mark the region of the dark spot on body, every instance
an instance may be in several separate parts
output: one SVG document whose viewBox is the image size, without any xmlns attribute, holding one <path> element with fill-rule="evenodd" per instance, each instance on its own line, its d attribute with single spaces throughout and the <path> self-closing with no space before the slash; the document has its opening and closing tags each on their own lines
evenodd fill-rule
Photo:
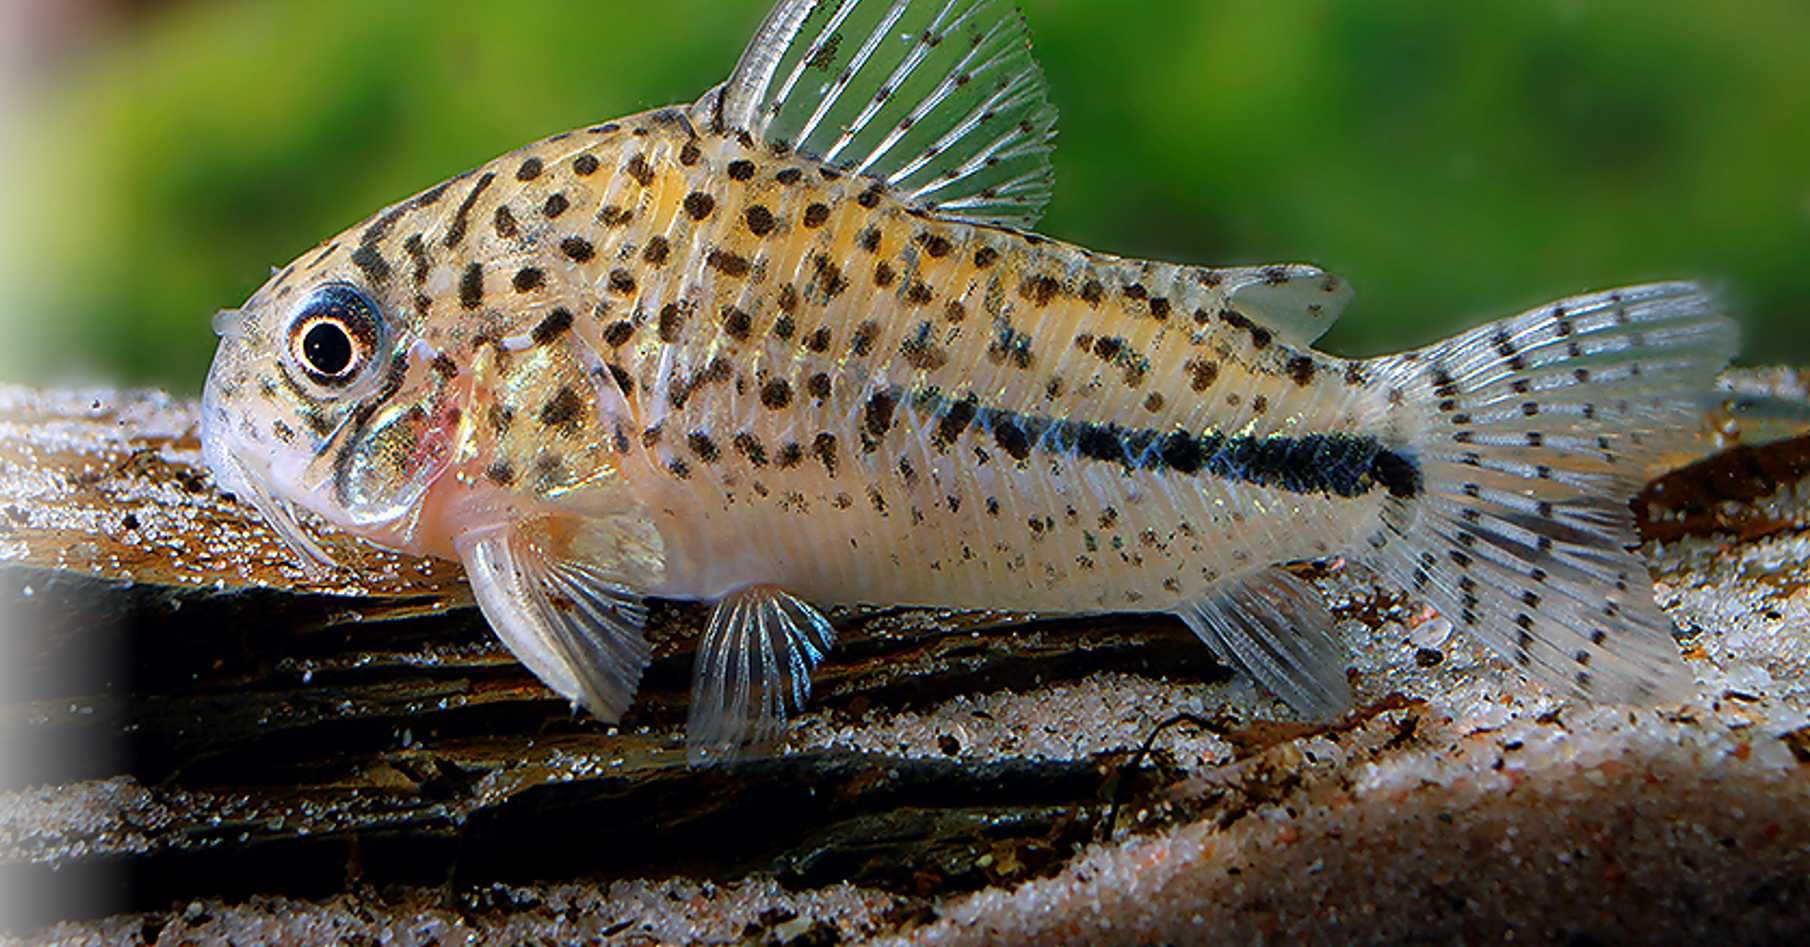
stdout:
<svg viewBox="0 0 1810 947">
<path fill-rule="evenodd" d="M 571 236 L 563 239 L 560 245 L 562 253 L 575 263 L 587 263 L 595 257 L 595 247 L 587 240 L 581 237 Z"/>
<path fill-rule="evenodd" d="M 746 341 L 751 334 L 752 320 L 749 314 L 739 308 L 731 306 L 724 308 L 722 322 L 724 332 L 737 341 Z"/>
<path fill-rule="evenodd" d="M 563 193 L 556 193 L 549 196 L 543 205 L 542 210 L 543 215 L 549 219 L 557 219 L 569 209 L 570 203 Z"/>
<path fill-rule="evenodd" d="M 1053 276 L 1039 275 L 1026 280 L 1020 289 L 1021 296 L 1039 306 L 1047 306 L 1061 292 L 1061 282 Z"/>
<path fill-rule="evenodd" d="M 645 155 L 640 152 L 631 157 L 624 167 L 624 171 L 642 187 L 648 187 L 653 184 L 655 176 L 654 172 Z"/>
<path fill-rule="evenodd" d="M 767 466 L 767 454 L 764 445 L 758 437 L 748 432 L 740 432 L 732 440 L 732 447 L 747 460 L 753 466 L 758 468 Z"/>
<path fill-rule="evenodd" d="M 583 399 L 573 388 L 567 386 L 561 388 L 542 408 L 538 415 L 538 420 L 543 426 L 562 429 L 568 433 L 575 432 L 584 413 L 585 405 Z"/>
<path fill-rule="evenodd" d="M 527 293 L 543 288 L 545 281 L 543 270 L 533 267 L 526 267 L 517 271 L 513 278 L 513 287 L 517 293 Z"/>
<path fill-rule="evenodd" d="M 661 309 L 658 319 L 658 333 L 661 340 L 670 344 L 678 341 L 683 327 L 685 316 L 679 305 L 669 303 Z"/>
<path fill-rule="evenodd" d="M 953 246 L 949 239 L 941 235 L 926 232 L 918 235 L 916 239 L 930 257 L 934 259 L 940 259 L 948 256 L 953 250 Z"/>
<path fill-rule="evenodd" d="M 1298 356 L 1291 359 L 1287 365 L 1287 373 L 1297 386 L 1306 387 L 1313 382 L 1316 372 L 1316 364 L 1310 356 Z"/>
<path fill-rule="evenodd" d="M 720 249 L 714 249 L 708 254 L 707 262 L 710 267 L 727 277 L 737 279 L 746 277 L 751 272 L 751 264 L 747 258 L 735 253 Z"/>
<path fill-rule="evenodd" d="M 581 154 L 573 160 L 573 170 L 578 176 L 585 177 L 596 173 L 599 169 L 600 163 L 596 156 L 589 154 Z"/>
<path fill-rule="evenodd" d="M 760 396 L 761 402 L 765 407 L 774 410 L 779 410 L 789 406 L 792 400 L 792 390 L 788 381 L 781 378 L 770 379 L 762 388 Z"/>
<path fill-rule="evenodd" d="M 1009 364 L 1021 370 L 1028 370 L 1034 362 L 1030 336 L 1017 330 L 1009 324 L 998 325 L 994 340 L 989 345 L 987 355 L 994 363 Z"/>
<path fill-rule="evenodd" d="M 573 314 L 567 309 L 562 307 L 555 309 L 541 320 L 531 332 L 531 337 L 535 344 L 544 345 L 558 338 L 573 326 Z"/>
<path fill-rule="evenodd" d="M 700 383 L 722 383 L 734 377 L 735 373 L 730 361 L 726 358 L 720 355 L 713 358 L 700 375 Z"/>
<path fill-rule="evenodd" d="M 1231 309 L 1226 309 L 1220 313 L 1221 320 L 1232 327 L 1244 330 L 1250 335 L 1254 349 L 1265 350 L 1273 341 L 1273 335 L 1268 329 L 1257 325 L 1240 313 Z"/>
<path fill-rule="evenodd" d="M 498 237 L 508 239 L 516 237 L 519 233 L 519 225 L 511 210 L 506 206 L 497 206 L 493 216 L 493 227 Z"/>
<path fill-rule="evenodd" d="M 897 406 L 897 397 L 889 391 L 878 391 L 871 396 L 867 403 L 864 414 L 867 431 L 875 438 L 883 437 L 892 427 L 894 413 Z"/>
<path fill-rule="evenodd" d="M 359 246 L 351 253 L 351 261 L 362 270 L 367 280 L 373 284 L 381 284 L 387 280 L 391 272 L 390 266 L 373 245 L 367 243 Z"/>
<path fill-rule="evenodd" d="M 803 222 L 806 227 L 815 229 L 822 226 L 829 220 L 830 210 L 826 205 L 819 203 L 811 203 L 805 210 L 803 216 Z"/>
<path fill-rule="evenodd" d="M 713 213 L 716 206 L 716 201 L 714 197 L 702 192 L 691 192 L 683 201 L 684 209 L 688 216 L 695 221 L 703 221 Z"/>
<path fill-rule="evenodd" d="M 776 221 L 770 210 L 764 206 L 758 204 L 749 207 L 745 214 L 746 223 L 751 233 L 758 237 L 764 237 L 772 233 L 776 226 Z"/>
<path fill-rule="evenodd" d="M 415 286 L 420 287 L 425 284 L 429 272 L 430 266 L 422 234 L 416 233 L 409 236 L 404 243 L 404 250 L 412 260 L 413 266 L 413 281 Z"/>
<path fill-rule="evenodd" d="M 461 277 L 459 294 L 462 307 L 467 310 L 476 310 L 482 305 L 484 294 L 482 265 L 476 262 L 468 263 Z"/>
<path fill-rule="evenodd" d="M 855 356 L 864 357 L 870 354 L 880 331 L 878 323 L 870 320 L 864 322 L 857 326 L 851 341 L 850 350 Z"/>
<path fill-rule="evenodd" d="M 812 453 L 823 466 L 828 474 L 833 477 L 837 474 L 838 463 L 837 450 L 838 441 L 835 435 L 829 432 L 821 432 L 813 439 Z"/>
<path fill-rule="evenodd" d="M 1190 386 L 1194 392 L 1205 392 L 1215 384 L 1219 375 L 1219 365 L 1215 362 L 1203 359 L 1196 359 L 1188 362 L 1186 367 L 1190 374 Z"/>
<path fill-rule="evenodd" d="M 643 249 L 642 258 L 644 262 L 657 267 L 665 265 L 670 255 L 670 242 L 664 237 L 656 236 L 651 238 Z"/>
<path fill-rule="evenodd" d="M 687 438 L 688 445 L 691 450 L 698 458 L 706 463 L 713 463 L 720 458 L 719 449 L 713 440 L 703 431 L 693 431 Z"/>
<path fill-rule="evenodd" d="M 534 180 L 542 174 L 544 167 L 542 160 L 538 157 L 531 156 L 522 162 L 516 173 L 516 180 L 526 182 Z"/>
<path fill-rule="evenodd" d="M 817 284 L 826 299 L 833 299 L 848 288 L 848 283 L 841 270 L 827 255 L 819 254 L 812 258 Z"/>
</svg>

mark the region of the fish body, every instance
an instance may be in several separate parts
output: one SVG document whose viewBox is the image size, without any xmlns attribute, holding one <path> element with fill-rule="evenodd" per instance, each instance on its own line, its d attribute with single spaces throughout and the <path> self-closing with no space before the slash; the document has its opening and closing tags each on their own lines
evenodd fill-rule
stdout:
<svg viewBox="0 0 1810 947">
<path fill-rule="evenodd" d="M 1049 191 L 1054 119 L 1016 12 L 995 0 L 787 0 L 774 9 L 730 80 L 692 104 L 557 134 L 399 203 L 306 254 L 215 325 L 223 340 L 204 395 L 204 448 L 221 484 L 253 501 L 303 551 L 324 556 L 294 521 L 297 507 L 386 547 L 464 561 L 482 610 L 509 647 L 555 689 L 609 720 L 625 712 L 648 653 L 639 631 L 647 596 L 719 602 L 699 652 L 691 727 L 694 751 L 734 753 L 772 741 L 835 635 L 813 604 L 878 603 L 1064 612 L 1165 611 L 1180 615 L 1211 647 L 1305 710 L 1333 712 L 1348 694 L 1325 606 L 1278 563 L 1349 554 L 1413 589 L 1537 677 L 1589 696 L 1642 700 L 1677 692 L 1683 670 L 1629 543 L 1628 497 L 1683 432 L 1733 345 L 1732 327 L 1697 288 L 1678 283 L 1579 297 L 1404 355 L 1348 361 L 1312 349 L 1351 294 L 1341 280 L 1312 266 L 1206 267 L 1132 260 L 1089 251 L 1028 232 Z"/>
</svg>

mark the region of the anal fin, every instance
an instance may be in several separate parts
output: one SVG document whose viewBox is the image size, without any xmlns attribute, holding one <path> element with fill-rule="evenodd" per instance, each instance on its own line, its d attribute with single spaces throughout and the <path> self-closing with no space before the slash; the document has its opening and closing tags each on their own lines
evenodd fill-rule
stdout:
<svg viewBox="0 0 1810 947">
<path fill-rule="evenodd" d="M 1219 657 L 1254 677 L 1296 709 L 1320 719 L 1334 717 L 1348 707 L 1351 695 L 1344 671 L 1344 654 L 1329 633 L 1335 622 L 1320 596 L 1305 583 L 1277 566 L 1243 578 L 1214 594 L 1181 610 L 1178 615 Z"/>
<path fill-rule="evenodd" d="M 802 709 L 810 693 L 812 671 L 834 644 L 835 630 L 812 606 L 774 586 L 753 586 L 731 594 L 716 604 L 698 651 L 687 731 L 690 761 L 695 764 L 759 752 L 780 738 L 787 715 Z"/>
<path fill-rule="evenodd" d="M 469 534 L 457 544 L 478 604 L 494 630 L 509 650 L 555 692 L 581 705 L 606 722 L 615 723 L 626 712 L 652 654 L 642 632 L 647 613 L 642 596 L 586 562 L 561 556 L 548 542 L 522 526 L 510 525 Z"/>
</svg>

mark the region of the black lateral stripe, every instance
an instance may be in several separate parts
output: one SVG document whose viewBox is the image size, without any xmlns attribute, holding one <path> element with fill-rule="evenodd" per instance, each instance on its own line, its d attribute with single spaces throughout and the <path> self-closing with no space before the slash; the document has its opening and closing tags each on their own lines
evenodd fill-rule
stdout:
<svg viewBox="0 0 1810 947">
<path fill-rule="evenodd" d="M 1373 437 L 1340 433 L 1310 434 L 1299 436 L 1230 436 L 1217 432 L 1166 431 L 1022 414 L 977 405 L 970 401 L 930 395 L 914 399 L 914 408 L 937 417 L 952 411 L 972 416 L 971 428 L 992 442 L 1004 430 L 1016 444 L 1022 435 L 1030 450 L 1096 462 L 1117 464 L 1127 470 L 1202 475 L 1300 494 L 1326 494 L 1356 499 L 1379 487 L 1404 500 L 1420 494 L 1423 486 L 1419 464 Z"/>
</svg>

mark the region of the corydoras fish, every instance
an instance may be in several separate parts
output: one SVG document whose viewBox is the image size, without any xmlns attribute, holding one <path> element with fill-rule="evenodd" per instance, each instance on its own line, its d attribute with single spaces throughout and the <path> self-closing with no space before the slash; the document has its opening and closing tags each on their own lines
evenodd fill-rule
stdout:
<svg viewBox="0 0 1810 947">
<path fill-rule="evenodd" d="M 222 340 L 205 389 L 203 439 L 212 472 L 310 557 L 326 556 L 296 524 L 299 509 L 383 547 L 462 561 L 481 609 L 506 646 L 554 690 L 611 722 L 627 710 L 650 653 L 642 632 L 647 596 L 715 602 L 697 657 L 689 733 L 694 755 L 738 752 L 773 741 L 835 637 L 818 605 L 876 603 L 1080 613 L 1173 612 L 1219 655 L 1303 710 L 1324 715 L 1346 703 L 1349 688 L 1326 605 L 1278 563 L 1341 555 L 1380 571 L 1549 687 L 1604 701 L 1654 701 L 1678 694 L 1691 682 L 1636 558 L 1628 497 L 1695 433 L 1702 397 L 1735 348 L 1735 328 L 1693 284 L 1650 285 L 1570 298 L 1407 354 L 1351 361 L 1312 348 L 1349 298 L 1345 283 L 1312 265 L 1209 267 L 1116 258 L 1031 234 L 1051 190 L 1056 117 L 1018 12 L 1003 0 L 785 0 L 770 14 L 730 78 L 697 101 L 552 136 L 396 204 L 305 254 L 214 325 Z"/>
</svg>

